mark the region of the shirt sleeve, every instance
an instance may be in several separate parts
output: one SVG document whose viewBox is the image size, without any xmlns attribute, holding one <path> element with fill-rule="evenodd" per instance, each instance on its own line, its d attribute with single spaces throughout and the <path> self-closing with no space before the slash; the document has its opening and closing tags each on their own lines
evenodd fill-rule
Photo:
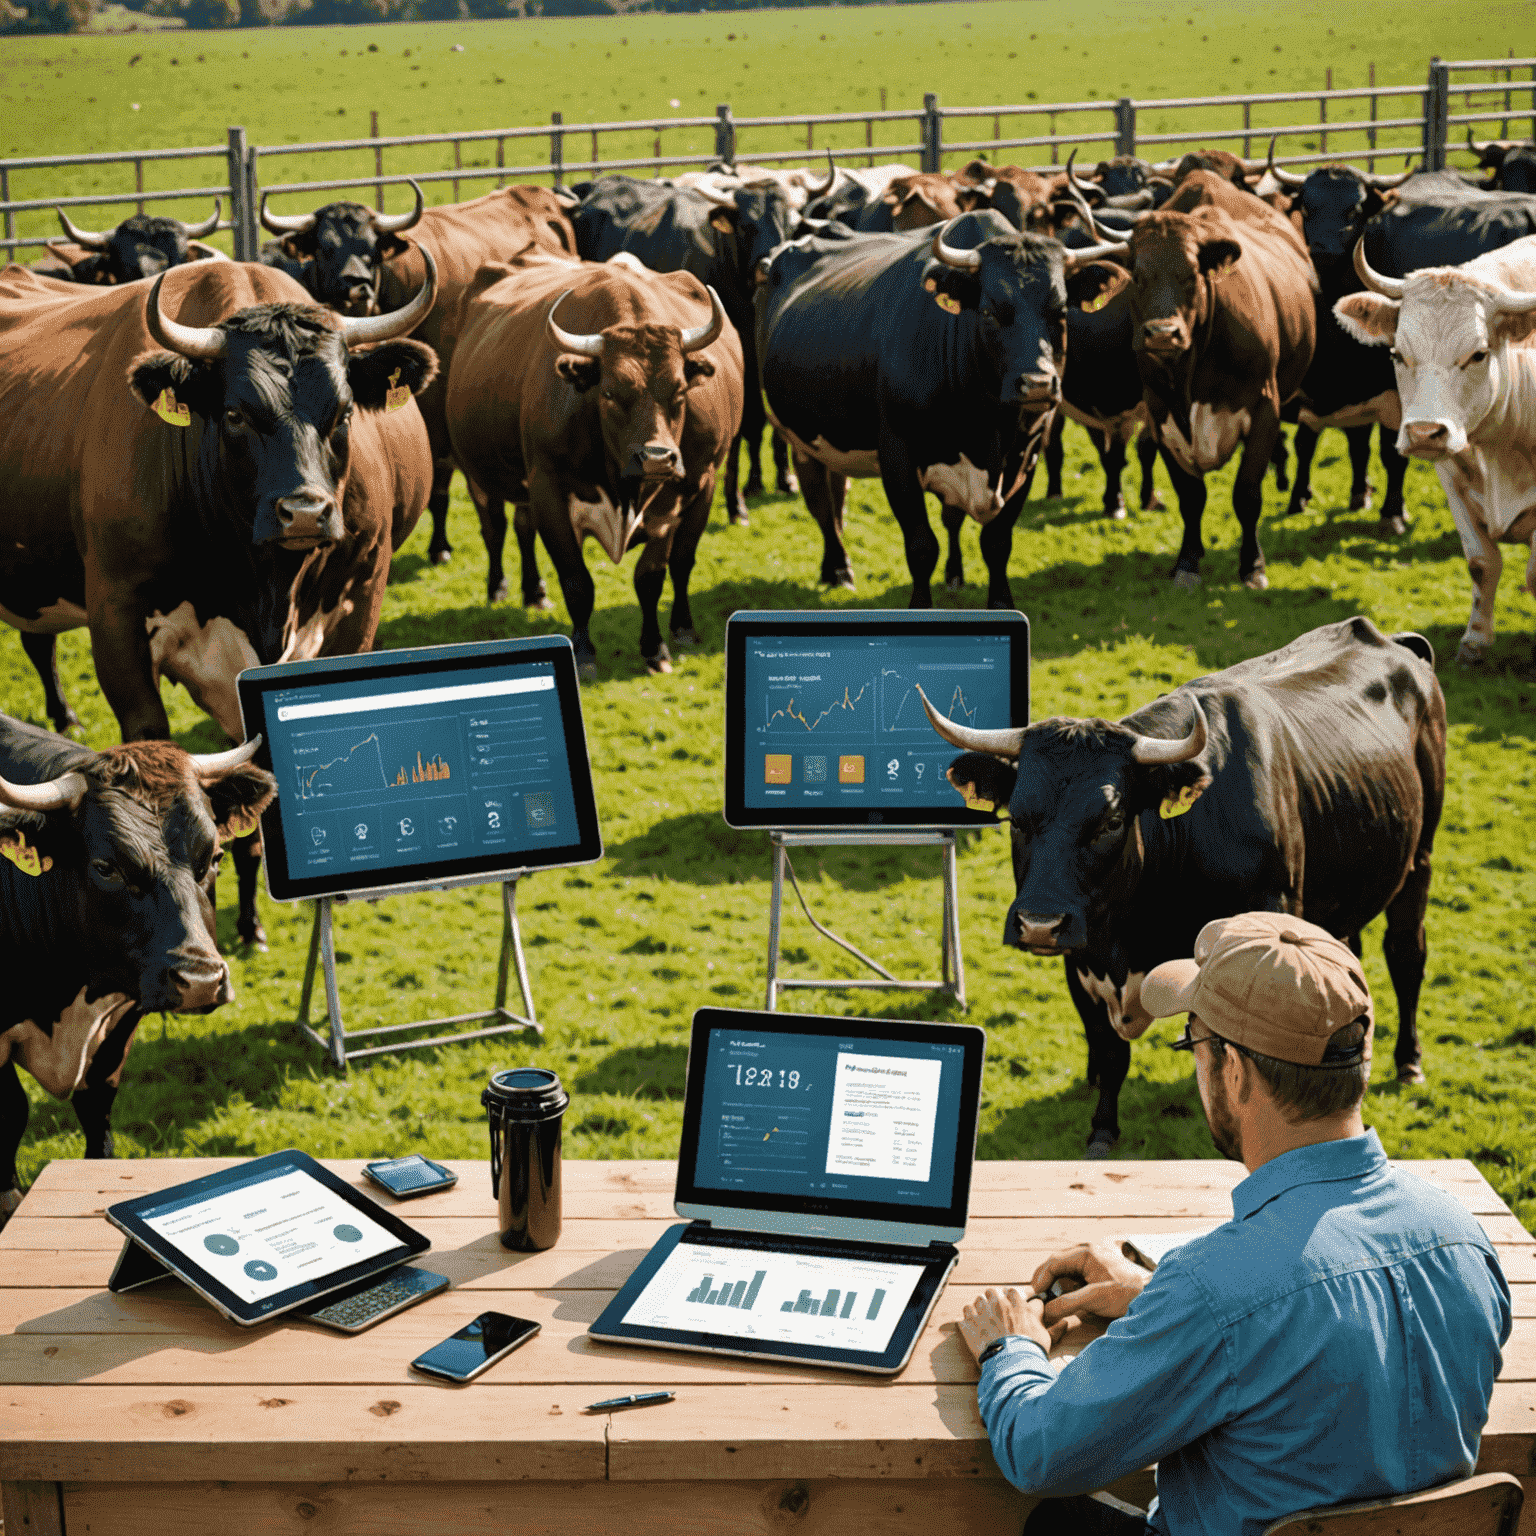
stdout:
<svg viewBox="0 0 1536 1536">
<path fill-rule="evenodd" d="M 1027 1493 L 1056 1498 L 1093 1491 L 1188 1445 L 1229 1418 L 1236 1408 L 1224 1336 L 1197 1281 L 1169 1256 L 1125 1315 L 1056 1374 L 1037 1344 L 1014 1338 L 982 1367 L 977 1401 L 998 1465 L 1009 1482 Z"/>
</svg>

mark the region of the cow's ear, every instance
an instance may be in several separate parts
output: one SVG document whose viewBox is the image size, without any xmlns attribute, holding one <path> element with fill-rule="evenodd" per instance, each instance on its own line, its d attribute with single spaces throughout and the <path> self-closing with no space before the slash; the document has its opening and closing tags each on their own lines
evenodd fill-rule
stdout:
<svg viewBox="0 0 1536 1536">
<path fill-rule="evenodd" d="M 581 393 L 598 386 L 601 375 L 601 360 L 576 354 L 562 354 L 556 358 L 555 368 L 558 375 Z"/>
<path fill-rule="evenodd" d="M 9 810 L 0 810 L 0 856 L 7 860 L 21 873 L 33 877 L 40 877 L 55 867 L 56 859 L 62 852 L 61 846 L 65 833 L 64 825 L 55 825 L 57 819 L 40 813 Z"/>
<path fill-rule="evenodd" d="M 1104 308 L 1130 281 L 1130 274 L 1122 267 L 1105 261 L 1094 261 L 1068 271 L 1066 278 L 1066 290 L 1069 305 L 1091 312 Z"/>
<path fill-rule="evenodd" d="M 315 255 L 318 243 L 318 234 L 316 226 L 307 230 L 286 235 L 278 242 L 279 246 L 291 259 L 300 260 Z"/>
<path fill-rule="evenodd" d="M 1488 326 L 1490 341 L 1495 345 L 1502 343 L 1516 344 L 1536 333 L 1536 310 L 1524 313 L 1498 312 L 1490 316 Z"/>
<path fill-rule="evenodd" d="M 1163 819 L 1170 819 L 1186 812 L 1210 785 L 1211 777 L 1206 767 L 1197 758 L 1187 762 L 1143 768 L 1136 778 L 1131 807 L 1133 813 L 1154 808 Z"/>
<path fill-rule="evenodd" d="M 377 411 L 405 401 L 397 394 L 393 402 L 390 397 L 395 390 L 408 387 L 412 394 L 419 394 L 438 374 L 438 359 L 433 349 L 422 342 L 407 339 L 387 342 L 365 352 L 350 353 L 348 360 L 348 381 L 357 404 L 365 409 Z"/>
<path fill-rule="evenodd" d="M 1017 777 L 1017 766 L 985 753 L 967 752 L 954 759 L 946 773 L 949 782 L 968 803 L 976 802 L 983 806 L 988 805 L 1005 811 L 1011 799 Z"/>
<path fill-rule="evenodd" d="M 217 833 L 222 844 L 257 830 L 261 813 L 275 798 L 277 786 L 275 778 L 268 772 L 248 762 L 239 766 L 204 791 L 210 803 Z"/>
<path fill-rule="evenodd" d="M 702 379 L 713 377 L 716 371 L 713 363 L 707 358 L 700 356 L 690 356 L 684 360 L 684 373 L 686 382 L 690 386 Z"/>
<path fill-rule="evenodd" d="M 724 234 L 734 234 L 737 230 L 737 212 L 734 208 L 716 207 L 711 213 L 709 220 L 710 225 L 717 231 Z"/>
<path fill-rule="evenodd" d="M 186 406 L 205 419 L 218 415 L 222 405 L 222 391 L 214 364 L 194 361 L 172 353 L 155 352 L 141 354 L 130 366 L 127 377 L 131 389 L 147 407 L 154 408 L 168 389 L 175 398 L 168 409 Z"/>
<path fill-rule="evenodd" d="M 922 276 L 923 288 L 932 295 L 936 304 L 948 314 L 957 314 L 964 308 L 976 309 L 979 299 L 979 285 L 973 275 L 947 266 L 933 258 L 925 266 Z"/>
<path fill-rule="evenodd" d="M 1204 273 L 1218 272 L 1234 264 L 1242 256 L 1242 248 L 1238 242 L 1230 239 L 1221 238 L 1202 242 L 1199 248 L 1198 259 L 1200 271 Z"/>
<path fill-rule="evenodd" d="M 412 248 L 409 242 L 392 233 L 386 232 L 378 237 L 376 248 L 376 256 L 381 261 L 390 260 L 408 253 Z"/>
<path fill-rule="evenodd" d="M 1389 345 L 1395 340 L 1400 303 L 1375 293 L 1362 291 L 1345 297 L 1335 304 L 1334 313 L 1344 331 L 1356 340 L 1367 346 Z"/>
</svg>

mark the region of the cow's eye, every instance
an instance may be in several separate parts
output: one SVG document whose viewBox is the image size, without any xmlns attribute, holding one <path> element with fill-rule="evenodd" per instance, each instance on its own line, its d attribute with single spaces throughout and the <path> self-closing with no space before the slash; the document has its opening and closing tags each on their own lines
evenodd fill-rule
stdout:
<svg viewBox="0 0 1536 1536">
<path fill-rule="evenodd" d="M 1123 830 L 1125 823 L 1125 818 L 1123 812 L 1117 809 L 1111 811 L 1105 816 L 1101 830 L 1104 835 L 1116 834 Z"/>
<path fill-rule="evenodd" d="M 105 882 L 109 884 L 121 884 L 123 878 L 121 874 L 110 861 L 103 859 L 92 860 L 93 871 Z"/>
<path fill-rule="evenodd" d="M 242 413 L 238 407 L 232 407 L 225 410 L 225 425 L 232 429 L 240 428 L 244 419 Z"/>
<path fill-rule="evenodd" d="M 1481 364 L 1487 360 L 1489 354 L 1486 349 L 1479 349 L 1472 354 L 1467 360 L 1466 366 Z"/>
<path fill-rule="evenodd" d="M 601 389 L 601 398 L 605 401 L 614 401 L 616 397 L 613 391 L 607 388 Z"/>
<path fill-rule="evenodd" d="M 1403 359 L 1402 354 L 1395 348 L 1389 350 L 1389 357 L 1394 364 L 1403 364 Z"/>
</svg>

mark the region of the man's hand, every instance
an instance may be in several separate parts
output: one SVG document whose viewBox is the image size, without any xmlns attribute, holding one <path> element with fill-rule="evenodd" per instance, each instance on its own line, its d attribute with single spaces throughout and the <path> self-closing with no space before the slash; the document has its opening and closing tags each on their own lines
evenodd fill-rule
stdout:
<svg viewBox="0 0 1536 1536">
<path fill-rule="evenodd" d="M 963 1309 L 960 1332 L 972 1354 L 977 1356 L 994 1340 L 1011 1335 L 1021 1336 L 1035 1342 L 1047 1353 L 1066 1331 L 1068 1325 L 1063 1321 L 1049 1328 L 1041 1322 L 1042 1302 L 1036 1298 L 1027 1299 L 1015 1288 L 1010 1287 L 1003 1294 L 993 1287 Z"/>
<path fill-rule="evenodd" d="M 1043 1306 L 1043 1322 L 1046 1327 L 1074 1315 L 1114 1319 L 1122 1316 L 1150 1278 L 1150 1272 L 1125 1256 L 1118 1241 L 1086 1243 L 1050 1256 L 1034 1274 L 1031 1284 L 1036 1292 L 1047 1292 L 1058 1278 L 1069 1291 Z"/>
</svg>

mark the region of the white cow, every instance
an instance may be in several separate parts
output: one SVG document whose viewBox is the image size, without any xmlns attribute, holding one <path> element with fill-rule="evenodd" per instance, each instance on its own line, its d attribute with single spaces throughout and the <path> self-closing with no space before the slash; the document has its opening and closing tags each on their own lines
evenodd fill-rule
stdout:
<svg viewBox="0 0 1536 1536">
<path fill-rule="evenodd" d="M 1424 268 L 1397 280 L 1373 272 L 1357 244 L 1355 267 L 1371 291 L 1345 296 L 1334 308 L 1344 330 L 1367 345 L 1391 345 L 1402 409 L 1397 446 L 1401 453 L 1434 462 L 1463 545 L 1474 589 L 1471 616 L 1457 655 L 1463 664 L 1481 661 L 1493 637 L 1493 614 L 1502 561 L 1500 542 L 1530 545 L 1524 589 L 1536 598 L 1536 236 L 1527 237 L 1456 267 Z"/>
</svg>

